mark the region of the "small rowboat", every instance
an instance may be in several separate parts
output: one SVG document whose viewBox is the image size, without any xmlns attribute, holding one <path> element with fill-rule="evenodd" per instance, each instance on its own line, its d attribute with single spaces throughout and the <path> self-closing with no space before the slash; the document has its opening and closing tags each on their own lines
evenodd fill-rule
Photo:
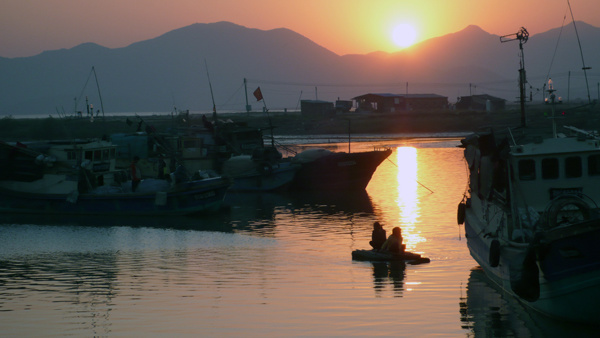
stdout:
<svg viewBox="0 0 600 338">
<path fill-rule="evenodd" d="M 374 250 L 354 250 L 352 253 L 352 259 L 360 261 L 403 261 L 406 263 L 414 265 L 416 264 L 429 263 L 430 259 L 422 256 L 418 254 L 410 252 L 398 253 L 382 252 Z"/>
</svg>

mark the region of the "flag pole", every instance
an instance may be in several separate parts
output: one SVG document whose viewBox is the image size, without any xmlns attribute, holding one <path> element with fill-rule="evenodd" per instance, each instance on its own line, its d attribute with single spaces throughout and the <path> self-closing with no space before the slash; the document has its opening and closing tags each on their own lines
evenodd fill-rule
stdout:
<svg viewBox="0 0 600 338">
<path fill-rule="evenodd" d="M 257 100 L 258 101 L 263 101 L 264 111 L 267 115 L 269 123 L 269 126 L 271 130 L 271 141 L 272 147 L 275 147 L 274 140 L 273 128 L 271 119 L 263 96 L 260 87 L 258 87 L 253 93 Z"/>
</svg>

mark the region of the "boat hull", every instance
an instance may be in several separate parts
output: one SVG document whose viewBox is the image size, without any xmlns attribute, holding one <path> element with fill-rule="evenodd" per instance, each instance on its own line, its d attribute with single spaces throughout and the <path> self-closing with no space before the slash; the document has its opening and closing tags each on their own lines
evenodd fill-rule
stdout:
<svg viewBox="0 0 600 338">
<path fill-rule="evenodd" d="M 369 183 L 373 174 L 377 168 L 393 151 L 388 149 L 381 151 L 376 151 L 353 153 L 334 153 L 318 158 L 313 161 L 302 164 L 295 177 L 290 188 L 292 190 L 325 190 L 336 191 L 353 190 L 357 191 L 365 189 Z"/>
<path fill-rule="evenodd" d="M 95 214 L 108 215 L 187 215 L 216 212 L 221 207 L 226 191 L 230 184 L 229 180 L 222 178 L 214 178 L 204 180 L 181 183 L 171 190 L 162 192 L 118 193 L 96 194 L 87 193 L 78 195 L 29 193 L 0 189 L 0 211 L 10 213 L 91 215 Z"/>
<path fill-rule="evenodd" d="M 416 264 L 429 263 L 430 259 L 415 253 L 407 252 L 396 254 L 388 252 L 383 252 L 372 250 L 354 250 L 352 253 L 352 260 L 367 261 L 375 262 L 390 261 L 401 261 L 405 262 L 409 264 Z"/>
<path fill-rule="evenodd" d="M 256 172 L 252 172 L 232 177 L 232 184 L 229 190 L 231 191 L 244 192 L 259 192 L 284 191 L 288 189 L 294 179 L 298 166 L 290 163 L 282 163 L 275 166 L 272 166 L 260 173 Z"/>
<path fill-rule="evenodd" d="M 600 300 L 600 252 L 596 249 L 600 234 L 600 223 L 581 225 L 585 229 L 577 234 L 564 232 L 556 236 L 547 234 L 541 245 L 501 241 L 498 250 L 498 264 L 494 266 L 492 257 L 496 249 L 492 248 L 494 237 L 482 236 L 483 223 L 467 208 L 465 220 L 465 232 L 468 247 L 472 256 L 490 279 L 506 292 L 512 295 L 529 308 L 550 317 L 585 323 L 598 323 L 600 316 L 596 306 Z M 534 265 L 527 263 L 528 257 L 534 257 Z M 531 251 L 535 256 L 527 256 Z"/>
</svg>

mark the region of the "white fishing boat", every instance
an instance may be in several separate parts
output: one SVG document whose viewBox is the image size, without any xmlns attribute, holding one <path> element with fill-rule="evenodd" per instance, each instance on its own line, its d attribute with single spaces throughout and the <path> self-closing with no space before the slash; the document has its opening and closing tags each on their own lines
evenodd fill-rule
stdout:
<svg viewBox="0 0 600 338">
<path fill-rule="evenodd" d="M 513 295 L 526 306 L 550 317 L 595 324 L 600 321 L 600 251 L 597 247 L 600 241 L 600 137 L 595 133 L 568 126 L 558 131 L 554 113 L 556 100 L 555 90 L 550 79 L 548 86 L 550 118 L 552 127 L 543 134 L 524 123 L 518 131 L 509 130 L 474 134 L 462 140 L 465 158 L 469 169 L 469 188 L 458 208 L 458 223 L 464 224 L 468 247 L 472 256 L 491 280 L 505 291 Z M 522 122 L 526 121 L 524 114 L 524 63 L 522 58 L 520 74 Z M 520 48 L 527 39 L 526 29 L 522 29 L 513 40 L 520 40 Z"/>
<path fill-rule="evenodd" d="M 463 140 L 465 148 L 465 157 L 470 169 L 470 187 L 467 197 L 459 206 L 459 222 L 464 222 L 468 248 L 472 256 L 494 282 L 523 301 L 525 305 L 550 316 L 585 322 L 598 322 L 600 315 L 597 305 L 600 300 L 600 251 L 596 248 L 600 240 L 600 221 L 598 204 L 600 196 L 600 140 L 597 136 L 570 128 L 574 135 L 562 135 L 529 143 L 510 142 L 492 133 L 474 135 Z"/>
</svg>

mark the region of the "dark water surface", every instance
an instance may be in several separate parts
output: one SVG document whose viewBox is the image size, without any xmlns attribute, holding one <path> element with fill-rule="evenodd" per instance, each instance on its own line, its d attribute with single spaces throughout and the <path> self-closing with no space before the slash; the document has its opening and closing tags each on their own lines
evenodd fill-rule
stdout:
<svg viewBox="0 0 600 338">
<path fill-rule="evenodd" d="M 498 337 L 552 336 L 565 333 L 586 335 L 594 331 L 533 316 L 512 299 L 502 295 L 491 287 L 469 254 L 462 230 L 456 223 L 456 208 L 467 186 L 466 169 L 457 140 L 420 140 L 388 143 L 395 151 L 377 170 L 365 193 L 340 195 L 318 194 L 229 194 L 226 200 L 229 207 L 222 213 L 208 217 L 130 218 L 51 218 L 0 215 L 0 335 L 4 337 L 46 336 L 272 336 L 389 336 Z M 356 262 L 351 260 L 351 250 L 368 248 L 372 222 L 381 221 L 389 234 L 394 226 L 401 226 L 408 249 L 430 258 L 432 263 L 419 265 Z M 352 144 L 352 151 L 371 150 L 373 143 Z M 339 144 L 339 151 L 347 151 L 347 144 Z"/>
</svg>

